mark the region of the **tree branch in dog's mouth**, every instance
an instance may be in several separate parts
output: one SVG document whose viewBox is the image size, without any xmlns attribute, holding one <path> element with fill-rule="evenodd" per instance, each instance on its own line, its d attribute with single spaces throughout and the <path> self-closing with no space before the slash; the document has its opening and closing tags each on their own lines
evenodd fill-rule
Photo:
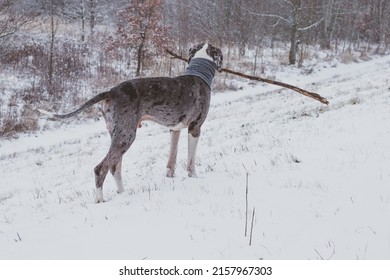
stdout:
<svg viewBox="0 0 390 280">
<path fill-rule="evenodd" d="M 273 80 L 259 77 L 257 76 L 253 76 L 242 73 L 232 70 L 226 68 L 222 68 L 222 72 L 224 72 L 251 80 L 253 80 L 267 83 L 287 88 L 314 99 L 324 104 L 328 105 L 329 101 L 325 98 L 316 93 L 307 91 L 298 87 L 286 83 Z M 179 59 L 185 61 L 185 62 L 189 61 L 181 55 L 179 55 L 170 50 L 166 49 L 166 52 L 172 56 L 172 58 Z"/>
</svg>

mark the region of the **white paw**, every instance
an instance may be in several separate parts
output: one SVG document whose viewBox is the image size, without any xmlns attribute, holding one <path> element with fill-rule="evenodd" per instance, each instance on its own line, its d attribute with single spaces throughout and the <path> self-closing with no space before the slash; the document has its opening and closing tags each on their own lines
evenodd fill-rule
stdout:
<svg viewBox="0 0 390 280">
<path fill-rule="evenodd" d="M 188 176 L 191 178 L 197 178 L 198 177 L 195 171 L 188 171 Z"/>
<path fill-rule="evenodd" d="M 101 203 L 107 202 L 103 199 L 95 198 L 95 203 L 98 203 L 96 204 Z"/>
<path fill-rule="evenodd" d="M 101 203 L 106 201 L 103 199 L 103 195 L 102 188 L 98 188 L 96 189 L 95 198 L 95 203 Z"/>
<path fill-rule="evenodd" d="M 171 178 L 175 177 L 174 176 L 175 171 L 173 169 L 167 168 L 166 176 Z"/>
</svg>

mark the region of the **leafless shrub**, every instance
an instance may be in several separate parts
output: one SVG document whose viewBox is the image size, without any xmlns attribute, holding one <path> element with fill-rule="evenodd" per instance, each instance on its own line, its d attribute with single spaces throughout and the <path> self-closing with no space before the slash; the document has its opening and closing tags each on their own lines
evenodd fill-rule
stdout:
<svg viewBox="0 0 390 280">
<path fill-rule="evenodd" d="M 229 80 L 223 79 L 220 80 L 216 79 L 216 81 L 213 87 L 213 91 L 215 92 L 232 91 L 237 91 L 242 88 L 233 80 Z"/>
<path fill-rule="evenodd" d="M 1 123 L 0 130 L 0 137 L 6 138 L 15 137 L 18 133 L 25 132 L 30 132 L 38 130 L 38 123 L 35 112 L 28 106 L 23 106 L 21 114 L 17 114 L 17 108 L 13 107 L 9 107 L 9 111 Z"/>
<path fill-rule="evenodd" d="M 356 61 L 357 58 L 353 52 L 349 47 L 348 49 L 341 54 L 340 57 L 341 62 L 347 64 L 352 63 L 352 62 Z"/>
</svg>

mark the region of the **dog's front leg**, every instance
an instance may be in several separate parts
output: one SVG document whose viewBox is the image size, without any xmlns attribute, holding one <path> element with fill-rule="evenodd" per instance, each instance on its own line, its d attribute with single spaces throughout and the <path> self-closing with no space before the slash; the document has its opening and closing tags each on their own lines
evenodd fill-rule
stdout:
<svg viewBox="0 0 390 280">
<path fill-rule="evenodd" d="M 191 133 L 188 133 L 188 161 L 187 166 L 188 176 L 191 177 L 197 177 L 195 170 L 195 159 L 197 146 L 199 139 L 199 135 L 198 137 L 194 137 Z"/>
<path fill-rule="evenodd" d="M 178 143 L 180 135 L 180 130 L 172 130 L 170 131 L 171 135 L 170 150 L 169 157 L 167 165 L 167 171 L 166 176 L 169 177 L 174 177 L 176 162 L 178 147 Z"/>
</svg>

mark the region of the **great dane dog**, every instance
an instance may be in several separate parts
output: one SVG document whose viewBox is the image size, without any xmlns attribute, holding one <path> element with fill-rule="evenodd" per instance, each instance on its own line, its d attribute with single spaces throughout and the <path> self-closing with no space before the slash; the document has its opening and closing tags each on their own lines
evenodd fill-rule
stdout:
<svg viewBox="0 0 390 280">
<path fill-rule="evenodd" d="M 74 116 L 102 100 L 102 109 L 107 128 L 111 137 L 111 143 L 108 153 L 100 163 L 94 168 L 96 186 L 95 203 L 104 202 L 102 189 L 105 178 L 110 169 L 116 183 L 118 194 L 124 191 L 121 173 L 122 157 L 135 140 L 137 128 L 141 126 L 142 121 L 150 120 L 170 128 L 171 134 L 170 152 L 167 167 L 167 177 L 173 177 L 175 172 L 178 142 L 181 129 L 188 128 L 188 158 L 187 169 L 189 177 L 196 177 L 195 166 L 195 157 L 197 144 L 201 133 L 201 127 L 205 120 L 209 110 L 211 87 L 211 83 L 216 71 L 222 72 L 223 55 L 220 49 L 206 43 L 194 46 L 189 51 L 188 65 L 184 75 L 171 78 L 167 77 L 135 78 L 122 83 L 105 92 L 99 94 L 89 100 L 78 109 L 68 114 L 56 114 L 42 110 L 38 110 L 43 114 L 55 119 L 62 119 Z"/>
</svg>

